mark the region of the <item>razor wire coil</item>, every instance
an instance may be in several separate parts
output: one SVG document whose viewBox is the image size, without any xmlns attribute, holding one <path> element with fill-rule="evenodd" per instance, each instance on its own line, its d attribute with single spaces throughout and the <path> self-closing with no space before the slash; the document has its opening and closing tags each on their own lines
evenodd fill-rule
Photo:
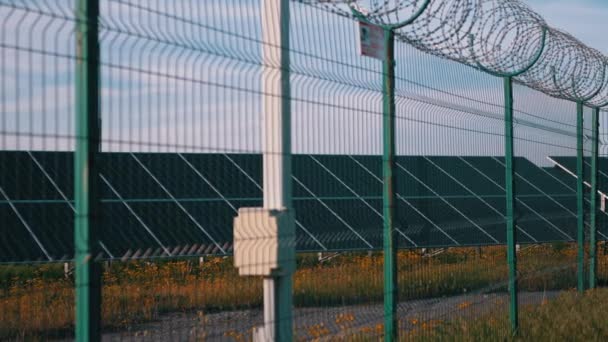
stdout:
<svg viewBox="0 0 608 342">
<path fill-rule="evenodd" d="M 381 26 L 396 25 L 407 20 L 421 10 L 421 14 L 409 24 L 395 30 L 396 38 L 425 52 L 462 63 L 501 76 L 514 75 L 517 82 L 557 98 L 584 102 L 592 106 L 602 107 L 608 104 L 608 78 L 606 74 L 606 56 L 581 42 L 570 34 L 550 26 L 541 16 L 519 0 L 308 0 L 301 1 L 356 20 L 362 14 L 365 20 Z"/>
</svg>

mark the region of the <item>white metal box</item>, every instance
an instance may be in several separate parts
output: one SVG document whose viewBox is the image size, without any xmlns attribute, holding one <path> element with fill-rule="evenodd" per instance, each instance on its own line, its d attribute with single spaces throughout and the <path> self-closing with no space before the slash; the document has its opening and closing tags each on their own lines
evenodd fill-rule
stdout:
<svg viewBox="0 0 608 342">
<path fill-rule="evenodd" d="M 295 228 L 293 211 L 285 210 L 272 210 L 261 208 L 240 208 L 234 222 L 234 261 L 240 275 L 250 275 L 275 276 L 291 274 L 295 268 Z"/>
</svg>

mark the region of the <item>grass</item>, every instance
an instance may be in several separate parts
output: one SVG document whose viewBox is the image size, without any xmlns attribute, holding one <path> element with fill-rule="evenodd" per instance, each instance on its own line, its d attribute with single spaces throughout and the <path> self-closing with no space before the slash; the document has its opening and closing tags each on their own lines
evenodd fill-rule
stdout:
<svg viewBox="0 0 608 342">
<path fill-rule="evenodd" d="M 233 267 L 231 258 L 209 258 L 203 265 L 190 261 L 177 261 L 116 263 L 106 267 L 103 278 L 103 292 L 102 315 L 105 329 L 121 329 L 136 323 L 152 321 L 169 312 L 196 312 L 200 314 L 262 306 L 262 291 L 260 278 L 239 276 Z M 72 331 L 74 319 L 73 306 L 74 286 L 72 277 L 64 279 L 62 265 L 49 265 L 35 266 L 4 266 L 0 268 L 0 339 L 31 336 L 66 335 Z M 467 293 L 481 289 L 488 291 L 503 291 L 507 272 L 504 247 L 484 247 L 480 256 L 475 248 L 455 248 L 434 257 L 425 257 L 414 251 L 399 252 L 399 292 L 401 300 L 447 296 Z M 317 262 L 315 256 L 301 256 L 298 260 L 298 269 L 294 276 L 294 305 L 301 307 L 329 306 L 364 303 L 378 303 L 382 302 L 382 255 L 349 254 L 340 256 L 326 263 Z M 567 289 L 575 286 L 575 249 L 545 245 L 527 249 L 519 253 L 520 289 L 524 291 Z M 608 257 L 600 255 L 600 265 L 608 264 Z M 599 279 L 607 279 L 604 268 L 600 268 Z"/>
<path fill-rule="evenodd" d="M 441 324 L 424 331 L 416 331 L 409 335 L 409 339 L 415 341 L 543 341 L 603 341 L 608 340 L 608 317 L 605 304 L 608 298 L 608 289 L 594 289 L 581 294 L 573 290 L 562 294 L 554 300 L 546 302 L 539 306 L 530 306 L 524 307 L 520 314 L 520 327 L 517 334 L 513 337 L 509 332 L 509 319 L 505 313 L 495 312 L 473 320 L 461 319 Z"/>
</svg>

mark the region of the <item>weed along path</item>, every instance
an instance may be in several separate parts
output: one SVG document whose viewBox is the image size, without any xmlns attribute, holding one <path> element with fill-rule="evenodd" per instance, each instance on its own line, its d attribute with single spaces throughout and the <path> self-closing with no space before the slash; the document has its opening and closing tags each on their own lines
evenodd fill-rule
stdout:
<svg viewBox="0 0 608 342">
<path fill-rule="evenodd" d="M 197 312 L 164 314 L 156 321 L 132 326 L 128 331 L 107 332 L 103 336 L 104 341 L 120 340 L 126 338 L 137 340 L 151 339 L 161 341 L 222 340 L 230 341 L 249 340 L 253 328 L 263 323 L 262 311 L 258 309 L 245 310 L 210 313 Z M 308 340 L 318 338 L 334 338 L 347 337 L 355 335 L 372 337 L 383 332 L 383 303 L 377 304 L 298 308 L 294 309 L 295 336 L 297 340 Z M 410 331 L 420 329 L 431 329 L 440 323 L 459 318 L 474 319 L 489 313 L 506 314 L 508 295 L 504 293 L 491 293 L 485 294 L 473 293 L 458 296 L 413 300 L 400 302 L 398 312 L 400 331 Z M 548 291 L 546 292 L 521 292 L 519 296 L 520 305 L 537 305 L 558 295 L 560 291 Z"/>
</svg>

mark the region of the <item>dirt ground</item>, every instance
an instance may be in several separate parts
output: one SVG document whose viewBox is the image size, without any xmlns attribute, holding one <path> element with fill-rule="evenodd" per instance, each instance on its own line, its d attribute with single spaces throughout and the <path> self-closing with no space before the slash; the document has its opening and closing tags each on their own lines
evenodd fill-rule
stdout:
<svg viewBox="0 0 608 342">
<path fill-rule="evenodd" d="M 261 309 L 246 310 L 214 313 L 174 313 L 163 315 L 158 321 L 132 326 L 129 330 L 103 333 L 102 341 L 151 341 L 246 341 L 251 339 L 251 329 L 263 323 L 263 314 Z M 301 341 L 311 340 L 317 337 L 337 337 L 362 332 L 373 339 L 381 329 L 383 318 L 383 306 L 380 302 L 375 304 L 305 308 L 295 308 L 294 313 L 294 339 Z M 407 331 L 426 322 L 437 321 L 445 321 L 462 317 L 473 319 L 494 308 L 507 308 L 508 295 L 504 293 L 496 293 L 484 294 L 474 293 L 465 295 L 437 298 L 414 300 L 400 302 L 398 308 L 398 317 L 401 331 Z M 519 294 L 519 301 L 521 305 L 541 303 L 544 299 L 550 299 L 556 296 L 558 292 L 525 292 Z"/>
</svg>

